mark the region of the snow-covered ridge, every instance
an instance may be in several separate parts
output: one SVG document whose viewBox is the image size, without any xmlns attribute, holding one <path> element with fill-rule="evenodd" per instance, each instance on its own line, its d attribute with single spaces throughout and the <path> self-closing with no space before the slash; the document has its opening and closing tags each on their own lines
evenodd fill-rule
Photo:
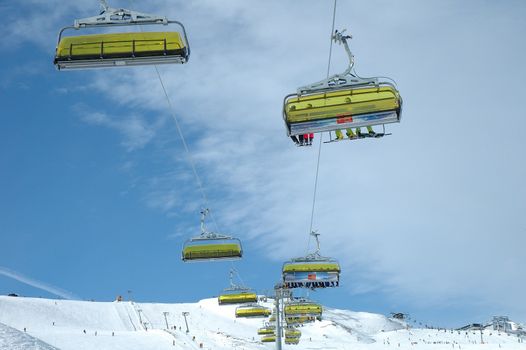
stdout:
<svg viewBox="0 0 526 350">
<path fill-rule="evenodd" d="M 70 349 L 74 350 L 93 349 L 100 350 L 191 349 L 245 349 L 273 349 L 274 344 L 260 344 L 257 330 L 262 324 L 263 319 L 236 319 L 234 315 L 236 305 L 219 306 L 216 299 L 207 299 L 194 303 L 173 304 L 122 302 L 98 302 L 9 297 L 0 296 L 0 345 L 0 349 Z M 480 345 L 480 332 L 443 331 L 423 329 L 406 329 L 405 324 L 378 314 L 324 308 L 323 320 L 301 327 L 302 337 L 299 345 L 283 347 L 298 349 L 384 349 L 392 347 L 408 349 L 451 349 L 455 348 L 470 349 L 526 349 L 526 345 L 518 337 L 496 332 L 484 331 L 483 335 L 485 344 Z M 189 329 L 187 334 L 183 312 L 188 312 L 187 320 Z M 265 305 L 271 307 L 271 299 Z"/>
</svg>

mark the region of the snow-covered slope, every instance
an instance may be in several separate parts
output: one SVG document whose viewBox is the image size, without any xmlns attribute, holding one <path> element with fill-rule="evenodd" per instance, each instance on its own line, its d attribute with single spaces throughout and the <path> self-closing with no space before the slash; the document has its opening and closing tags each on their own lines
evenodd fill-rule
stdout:
<svg viewBox="0 0 526 350">
<path fill-rule="evenodd" d="M 166 304 L 119 302 L 94 302 L 5 297 L 0 295 L 0 349 L 68 349 L 75 350 L 94 349 L 98 350 L 199 349 L 201 344 L 204 349 L 243 349 L 247 350 L 272 349 L 274 344 L 261 344 L 256 331 L 262 324 L 262 319 L 238 319 L 234 318 L 235 306 L 219 306 L 216 299 L 205 299 L 197 303 L 177 304 Z M 487 331 L 483 334 L 485 344 L 480 344 L 480 332 L 441 331 L 424 329 L 405 329 L 405 325 L 381 315 L 326 308 L 322 320 L 301 327 L 302 337 L 299 345 L 283 347 L 298 349 L 379 349 L 398 348 L 419 350 L 424 349 L 526 349 L 526 343 L 519 342 L 518 337 Z M 187 312 L 189 332 L 187 334 L 183 312 Z"/>
<path fill-rule="evenodd" d="M 57 348 L 45 343 L 40 340 L 33 337 L 23 332 L 0 323 L 0 349 L 21 350 L 29 350 L 27 349 L 36 350 L 56 350 Z"/>
</svg>

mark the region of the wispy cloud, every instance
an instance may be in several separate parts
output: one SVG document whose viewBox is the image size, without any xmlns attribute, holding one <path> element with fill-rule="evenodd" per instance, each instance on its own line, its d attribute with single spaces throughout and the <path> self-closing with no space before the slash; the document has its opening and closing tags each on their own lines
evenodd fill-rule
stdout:
<svg viewBox="0 0 526 350">
<path fill-rule="evenodd" d="M 9 24 L 4 26 L 0 32 L 4 38 L 0 43 L 0 49 L 11 50 L 20 46 L 30 44 L 44 49 L 50 52 L 54 51 L 58 34 L 60 28 L 72 25 L 74 19 L 70 17 L 71 13 L 76 13 L 78 18 L 90 16 L 86 9 L 91 9 L 91 14 L 98 10 L 97 4 L 87 0 L 81 0 L 73 2 L 61 3 L 57 0 L 51 1 L 29 0 L 24 2 L 24 10 L 21 9 L 21 5 L 16 3 L 1 5 L 5 8 L 5 12 Z M 28 8 L 31 12 L 31 16 L 21 15 L 21 11 L 26 11 Z"/>
<path fill-rule="evenodd" d="M 110 115 L 100 112 L 95 112 L 81 111 L 81 120 L 88 124 L 100 126 L 115 130 L 121 134 L 124 138 L 122 145 L 129 151 L 133 151 L 144 147 L 155 137 L 156 131 L 163 122 L 159 118 L 155 123 L 150 123 L 140 116 L 136 114 L 129 115 L 122 117 L 108 116 Z"/>
<path fill-rule="evenodd" d="M 65 299 L 81 299 L 72 293 L 62 289 L 26 276 L 20 273 L 10 269 L 0 266 L 0 275 L 2 275 L 28 285 L 48 292 L 54 295 L 61 297 Z"/>
</svg>

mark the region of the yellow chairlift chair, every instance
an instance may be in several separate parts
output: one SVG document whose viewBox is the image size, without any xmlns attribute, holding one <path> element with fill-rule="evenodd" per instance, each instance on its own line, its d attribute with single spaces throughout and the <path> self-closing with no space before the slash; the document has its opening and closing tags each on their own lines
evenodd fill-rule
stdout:
<svg viewBox="0 0 526 350">
<path fill-rule="evenodd" d="M 282 277 L 284 285 L 288 288 L 308 288 L 313 289 L 318 288 L 335 287 L 339 287 L 340 266 L 337 260 L 330 258 L 321 256 L 319 252 L 320 251 L 319 234 L 314 231 L 310 233 L 315 237 L 317 245 L 316 251 L 304 257 L 294 258 L 289 261 L 284 263 L 282 269 Z"/>
<path fill-rule="evenodd" d="M 250 303 L 257 302 L 257 294 L 251 289 L 247 287 L 240 285 L 235 284 L 233 280 L 234 278 L 234 273 L 238 274 L 234 268 L 230 268 L 230 286 L 227 288 L 225 288 L 218 298 L 218 302 L 220 305 L 225 304 L 233 304 Z"/>
<path fill-rule="evenodd" d="M 187 240 L 183 246 L 182 253 L 182 260 L 185 262 L 203 261 L 222 260 L 232 260 L 241 259 L 243 252 L 240 239 L 207 231 L 204 222 L 205 218 L 209 211 L 206 209 L 201 212 L 201 235 Z"/>
<path fill-rule="evenodd" d="M 297 92 L 284 97 L 283 116 L 287 130 L 287 135 L 299 146 L 306 145 L 301 141 L 304 135 L 315 133 L 329 132 L 331 136 L 329 142 L 344 140 L 342 129 L 346 132 L 347 138 L 352 140 L 368 137 L 381 137 L 385 135 L 385 124 L 400 122 L 403 100 L 391 79 L 382 77 L 364 78 L 358 76 L 354 70 L 354 58 L 346 41 L 352 37 L 344 35 L 345 30 L 341 32 L 335 31 L 332 40 L 343 45 L 349 58 L 349 66 L 343 73 L 337 74 L 313 84 L 298 88 Z M 371 128 L 376 125 L 383 126 L 383 132 L 376 132 Z M 368 132 L 362 133 L 361 127 L 366 127 Z M 332 132 L 336 135 L 334 139 Z"/>
<path fill-rule="evenodd" d="M 235 311 L 235 316 L 239 318 L 267 317 L 271 314 L 271 310 L 268 308 L 263 306 L 256 303 L 252 303 L 254 304 L 242 305 L 237 307 Z"/>
<path fill-rule="evenodd" d="M 142 13 L 122 8 L 118 9 L 109 7 L 105 0 L 101 0 L 101 15 L 75 20 L 73 25 L 62 28 L 59 33 L 54 62 L 58 70 L 145 65 L 175 63 L 182 64 L 188 61 L 190 54 L 190 49 L 185 28 L 181 22 L 170 20 L 165 17 Z M 152 25 L 161 25 L 166 26 L 174 24 L 180 27 L 182 31 L 132 32 L 103 33 L 72 36 L 63 36 L 64 32 L 71 29 L 75 30 L 110 27 L 122 27 Z"/>
</svg>

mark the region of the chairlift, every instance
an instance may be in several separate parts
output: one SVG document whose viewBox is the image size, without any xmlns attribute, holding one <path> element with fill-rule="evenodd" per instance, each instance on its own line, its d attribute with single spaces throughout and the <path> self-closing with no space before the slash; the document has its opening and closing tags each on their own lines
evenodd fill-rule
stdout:
<svg viewBox="0 0 526 350">
<path fill-rule="evenodd" d="M 290 339 L 295 338 L 299 339 L 301 336 L 301 331 L 294 327 L 288 326 L 285 329 L 285 338 L 289 338 Z"/>
<path fill-rule="evenodd" d="M 317 318 L 313 316 L 297 315 L 293 315 L 295 316 L 286 316 L 284 317 L 286 324 L 290 326 L 303 325 L 303 324 L 315 322 Z"/>
<path fill-rule="evenodd" d="M 261 338 L 261 342 L 266 343 L 271 343 L 276 342 L 276 335 L 274 334 L 270 335 L 266 335 Z"/>
<path fill-rule="evenodd" d="M 347 41 L 352 36 L 344 35 L 345 29 L 341 32 L 336 30 L 331 40 L 343 45 L 349 58 L 349 66 L 344 72 L 312 84 L 298 88 L 297 92 L 284 97 L 283 117 L 286 125 L 288 136 L 298 145 L 303 145 L 298 141 L 298 137 L 314 133 L 334 132 L 336 137 L 328 142 L 340 141 L 345 139 L 354 140 L 366 138 L 378 138 L 391 134 L 385 133 L 385 124 L 400 122 L 402 106 L 402 99 L 392 79 L 381 77 L 363 78 L 358 76 L 354 70 L 354 57 L 349 48 Z M 383 128 L 382 132 L 373 131 L 372 127 L 380 124 Z M 367 127 L 367 131 L 363 133 L 361 127 Z M 345 138 L 341 130 L 345 132 L 347 137 Z"/>
<path fill-rule="evenodd" d="M 251 303 L 253 304 L 242 305 L 237 307 L 235 311 L 235 316 L 238 318 L 244 318 L 267 317 L 271 314 L 271 310 L 268 308 L 264 306 L 260 305 L 256 303 Z"/>
<path fill-rule="evenodd" d="M 236 285 L 233 280 L 235 272 L 237 275 L 237 271 L 232 267 L 230 270 L 230 286 L 227 288 L 225 288 L 218 298 L 218 302 L 220 305 L 225 304 L 237 304 L 244 303 L 257 302 L 257 294 L 251 289 L 247 287 L 240 285 Z"/>
<path fill-rule="evenodd" d="M 299 344 L 300 338 L 291 338 L 285 337 L 285 344 L 290 345 L 295 345 Z"/>
<path fill-rule="evenodd" d="M 204 222 L 210 210 L 206 209 L 201 212 L 201 234 L 186 241 L 183 246 L 182 253 L 182 260 L 185 262 L 222 260 L 236 260 L 241 258 L 243 253 L 241 243 L 241 241 L 237 238 L 207 231 Z"/>
<path fill-rule="evenodd" d="M 258 335 L 266 335 L 275 334 L 276 330 L 276 325 L 270 322 L 265 322 L 264 326 L 258 329 Z"/>
<path fill-rule="evenodd" d="M 303 299 L 294 300 L 289 302 L 285 304 L 284 311 L 285 317 L 292 316 L 309 316 L 317 318 L 321 318 L 323 310 L 322 305 L 313 301 L 307 299 L 301 298 Z"/>
<path fill-rule="evenodd" d="M 75 20 L 73 25 L 62 28 L 59 33 L 54 62 L 58 70 L 130 66 L 177 63 L 182 64 L 188 61 L 190 54 L 190 48 L 185 28 L 181 22 L 167 19 L 167 17 L 142 13 L 126 9 L 109 7 L 106 0 L 99 0 L 101 5 L 101 11 L 100 15 Z M 126 26 L 161 25 L 166 26 L 174 24 L 180 27 L 181 31 L 133 32 L 104 33 L 72 36 L 64 36 L 65 31 L 107 27 Z"/>
<path fill-rule="evenodd" d="M 315 237 L 317 248 L 315 252 L 304 257 L 294 258 L 289 261 L 284 263 L 282 269 L 282 276 L 284 285 L 288 288 L 311 288 L 309 289 L 332 287 L 339 287 L 340 266 L 337 260 L 330 258 L 321 256 L 320 253 L 319 233 L 314 231 L 310 234 Z"/>
</svg>

